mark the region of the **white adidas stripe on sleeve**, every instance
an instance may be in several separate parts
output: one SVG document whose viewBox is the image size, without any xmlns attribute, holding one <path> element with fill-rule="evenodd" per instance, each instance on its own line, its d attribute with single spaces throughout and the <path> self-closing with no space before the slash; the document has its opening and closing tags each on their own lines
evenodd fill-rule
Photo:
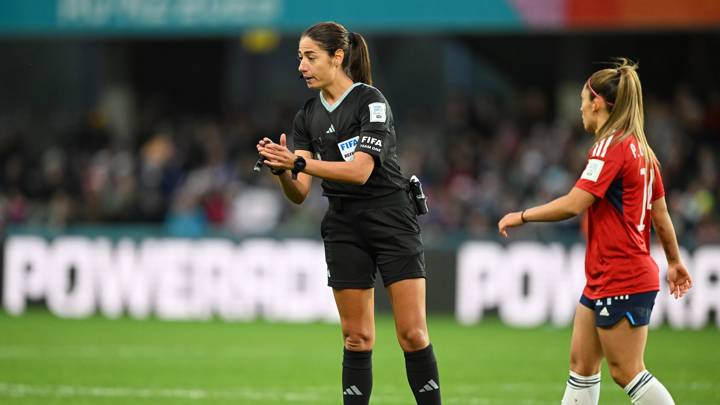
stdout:
<svg viewBox="0 0 720 405">
<path fill-rule="evenodd" d="M 600 157 L 604 158 L 608 149 L 609 146 L 613 138 L 613 135 L 610 136 L 606 138 L 606 142 L 603 148 L 602 153 Z"/>
</svg>

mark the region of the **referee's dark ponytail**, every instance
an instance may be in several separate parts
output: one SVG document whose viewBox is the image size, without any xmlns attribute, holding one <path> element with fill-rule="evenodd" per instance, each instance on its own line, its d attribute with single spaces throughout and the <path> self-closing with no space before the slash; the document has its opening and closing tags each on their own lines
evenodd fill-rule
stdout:
<svg viewBox="0 0 720 405">
<path fill-rule="evenodd" d="M 342 64 L 343 69 L 348 76 L 355 82 L 361 82 L 372 86 L 371 63 L 367 43 L 362 35 L 348 31 L 345 27 L 338 23 L 334 22 L 322 22 L 314 25 L 303 32 L 302 37 L 309 37 L 327 51 L 330 56 L 333 56 L 338 49 L 342 49 L 345 55 Z"/>
<path fill-rule="evenodd" d="M 357 33 L 350 33 L 351 42 L 350 46 L 351 50 L 350 54 L 349 69 L 350 76 L 354 82 L 361 82 L 372 86 L 371 64 L 368 47 L 366 42 L 363 36 Z"/>
</svg>

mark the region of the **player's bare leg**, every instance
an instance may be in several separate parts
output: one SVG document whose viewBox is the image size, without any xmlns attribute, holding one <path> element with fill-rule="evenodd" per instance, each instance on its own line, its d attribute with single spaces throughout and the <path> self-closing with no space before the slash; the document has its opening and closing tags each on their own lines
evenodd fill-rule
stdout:
<svg viewBox="0 0 720 405">
<path fill-rule="evenodd" d="M 375 338 L 374 307 L 374 289 L 333 289 L 336 305 L 339 312 L 344 342 L 343 371 L 342 375 L 343 385 L 343 404 L 348 405 L 368 405 L 372 389 L 372 363 L 371 359 Z"/>
<path fill-rule="evenodd" d="M 597 328 L 600 339 L 608 364 L 613 380 L 622 387 L 626 386 L 637 374 L 645 369 L 643 358 L 643 354 L 647 338 L 648 327 L 644 326 L 632 328 L 627 319 L 624 318 L 611 328 Z"/>
<path fill-rule="evenodd" d="M 646 370 L 643 357 L 648 333 L 648 326 L 632 327 L 625 317 L 610 329 L 598 328 L 598 332 L 601 343 L 613 380 L 625 390 L 630 397 L 633 404 L 650 405 L 665 405 L 674 404 L 674 401 L 664 386 Z"/>
<path fill-rule="evenodd" d="M 405 354 L 408 381 L 412 390 L 418 405 L 441 405 L 440 383 L 437 365 L 432 346 L 429 339 L 426 320 L 425 298 L 426 294 L 426 281 L 423 277 L 398 281 L 388 286 L 388 291 L 393 310 L 398 341 Z"/>
<path fill-rule="evenodd" d="M 603 356 L 602 348 L 595 325 L 595 313 L 584 305 L 577 303 L 571 340 L 570 361 L 570 375 L 568 379 L 565 392 L 562 400 L 562 404 L 594 405 L 598 404 L 600 389 L 600 367 Z"/>
</svg>

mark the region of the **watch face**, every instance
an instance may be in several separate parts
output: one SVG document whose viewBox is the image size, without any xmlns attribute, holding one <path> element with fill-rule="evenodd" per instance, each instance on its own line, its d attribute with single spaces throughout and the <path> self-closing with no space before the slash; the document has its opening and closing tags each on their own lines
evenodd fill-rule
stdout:
<svg viewBox="0 0 720 405">
<path fill-rule="evenodd" d="M 306 162 L 304 158 L 300 156 L 295 161 L 293 170 L 296 171 L 300 171 L 304 170 L 305 166 L 306 166 Z"/>
</svg>

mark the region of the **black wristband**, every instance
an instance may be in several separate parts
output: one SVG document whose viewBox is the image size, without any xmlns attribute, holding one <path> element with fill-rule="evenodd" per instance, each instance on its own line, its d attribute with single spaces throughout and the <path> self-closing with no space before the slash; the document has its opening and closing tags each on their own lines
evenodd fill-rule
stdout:
<svg viewBox="0 0 720 405">
<path fill-rule="evenodd" d="M 524 218 L 524 214 L 526 210 L 523 210 L 521 213 L 521 220 L 523 224 L 529 222 Z"/>
</svg>

